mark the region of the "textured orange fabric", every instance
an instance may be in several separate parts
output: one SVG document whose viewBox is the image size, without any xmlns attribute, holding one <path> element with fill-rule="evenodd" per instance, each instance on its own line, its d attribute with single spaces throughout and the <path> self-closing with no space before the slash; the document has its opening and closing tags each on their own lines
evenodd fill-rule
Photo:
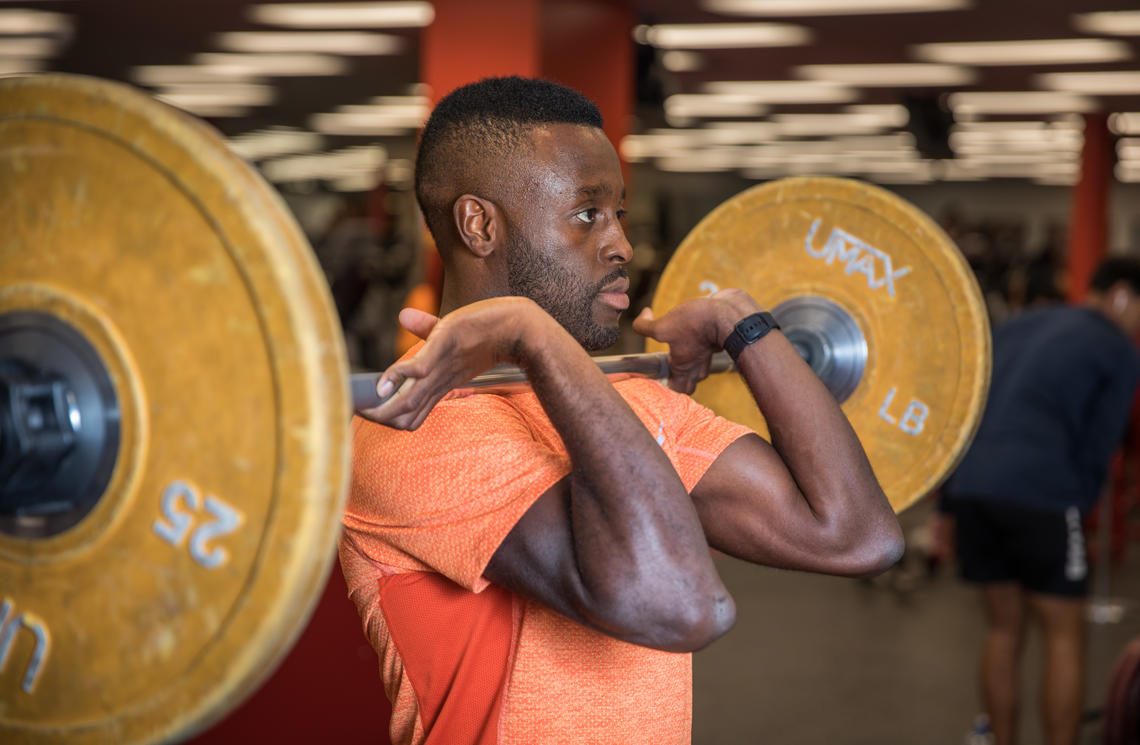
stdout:
<svg viewBox="0 0 1140 745">
<path fill-rule="evenodd" d="M 341 548 L 341 564 L 366 633 L 379 656 L 381 673 L 393 710 L 389 732 L 395 745 L 442 743 L 662 745 L 689 743 L 691 727 L 691 658 L 622 642 L 577 624 L 535 602 L 489 585 L 482 573 L 498 546 L 533 502 L 571 469 L 566 449 L 532 392 L 507 396 L 484 394 L 441 401 L 416 432 L 402 432 L 354 419 L 353 477 Z M 709 410 L 653 381 L 633 378 L 616 382 L 615 387 L 655 437 L 690 491 L 723 449 L 750 430 L 713 415 Z"/>
</svg>

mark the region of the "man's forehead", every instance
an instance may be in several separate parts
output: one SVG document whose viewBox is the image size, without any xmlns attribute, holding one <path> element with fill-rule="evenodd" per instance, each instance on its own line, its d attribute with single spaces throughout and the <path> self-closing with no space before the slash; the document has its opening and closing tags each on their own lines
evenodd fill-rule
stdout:
<svg viewBox="0 0 1140 745">
<path fill-rule="evenodd" d="M 587 125 L 567 124 L 546 124 L 534 128 L 531 133 L 534 148 L 528 162 L 539 186 L 543 183 L 561 192 L 584 198 L 624 197 L 624 185 L 616 152 L 601 130 Z"/>
</svg>

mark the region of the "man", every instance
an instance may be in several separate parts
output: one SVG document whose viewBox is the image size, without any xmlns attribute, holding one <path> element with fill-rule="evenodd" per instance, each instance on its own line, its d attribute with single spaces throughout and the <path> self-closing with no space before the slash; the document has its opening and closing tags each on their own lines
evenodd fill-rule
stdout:
<svg viewBox="0 0 1140 745">
<path fill-rule="evenodd" d="M 574 91 L 541 80 L 488 79 L 457 90 L 439 103 L 422 134 L 417 163 L 417 195 L 446 267 L 441 318 L 405 308 L 400 322 L 427 342 L 382 374 L 377 390 L 397 395 L 367 415 L 354 421 L 354 473 L 340 558 L 367 635 L 376 649 L 393 711 L 390 732 L 395 743 L 687 743 L 691 728 L 691 657 L 734 624 L 735 606 L 714 568 L 709 546 L 753 562 L 854 576 L 880 571 L 898 559 L 902 547 L 899 527 L 852 430 L 835 401 L 778 330 L 735 348 L 737 364 L 771 425 L 773 445 L 652 380 L 607 380 L 586 353 L 617 341 L 619 315 L 628 308 L 626 264 L 633 252 L 623 233 L 624 189 L 619 161 L 593 104 Z M 658 319 L 647 311 L 634 322 L 639 332 L 671 344 L 672 388 L 688 394 L 739 323 L 761 310 L 743 291 L 727 291 L 685 304 Z M 533 392 L 442 399 L 447 392 L 496 363 L 516 363 L 526 370 Z"/>
<path fill-rule="evenodd" d="M 1084 307 L 1051 306 L 1030 310 L 1001 326 L 994 335 L 993 374 L 988 403 L 977 436 L 959 467 L 943 489 L 943 506 L 956 516 L 956 549 L 961 577 L 981 585 L 987 622 L 980 667 L 982 695 L 996 745 L 1011 745 L 1017 741 L 1017 670 L 1027 607 L 1041 619 L 1044 633 L 1045 673 L 1041 694 L 1044 719 L 1049 745 L 1072 745 L 1076 740 L 1083 705 L 1084 625 L 1088 579 L 1081 521 L 1100 495 L 1111 455 L 1123 435 L 1133 394 L 1140 376 L 1140 355 L 1132 339 L 1140 330 L 1140 261 L 1128 258 L 1107 259 L 1093 276 Z"/>
</svg>

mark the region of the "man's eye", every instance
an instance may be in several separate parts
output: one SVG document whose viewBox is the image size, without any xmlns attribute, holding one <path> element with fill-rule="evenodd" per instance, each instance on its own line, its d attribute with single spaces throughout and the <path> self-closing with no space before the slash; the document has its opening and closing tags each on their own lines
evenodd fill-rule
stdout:
<svg viewBox="0 0 1140 745">
<path fill-rule="evenodd" d="M 575 217 L 584 223 L 591 224 L 595 222 L 598 210 L 595 208 L 589 208 L 576 214 Z"/>
</svg>

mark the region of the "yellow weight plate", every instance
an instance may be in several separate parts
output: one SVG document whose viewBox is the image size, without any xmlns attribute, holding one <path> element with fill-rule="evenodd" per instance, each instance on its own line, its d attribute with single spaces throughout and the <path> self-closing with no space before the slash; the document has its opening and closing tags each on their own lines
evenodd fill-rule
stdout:
<svg viewBox="0 0 1140 745">
<path fill-rule="evenodd" d="M 318 266 L 294 221 L 272 190 L 205 125 L 126 86 L 82 77 L 53 75 L 0 80 L 0 222 L 0 313 L 43 313 L 78 330 L 98 353 L 114 387 L 121 413 L 118 455 L 107 488 L 88 515 L 64 532 L 36 538 L 0 533 L 0 741 L 7 743 L 144 743 L 182 738 L 216 720 L 248 695 L 286 653 L 322 591 L 333 556 L 348 475 L 348 371 L 337 317 Z"/>
<path fill-rule="evenodd" d="M 808 297 L 840 310 L 865 339 L 866 361 L 861 375 L 843 405 L 896 512 L 933 490 L 956 464 L 977 428 L 989 384 L 990 334 L 983 301 L 975 279 L 955 245 L 935 223 L 911 205 L 880 188 L 852 180 L 818 177 L 782 179 L 749 189 L 714 209 L 683 241 L 664 272 L 652 306 L 657 315 L 683 301 L 729 287 L 743 288 L 767 309 L 788 308 Z M 694 397 L 722 415 L 751 426 L 766 436 L 767 430 L 746 386 L 736 375 L 713 375 L 699 385 Z M 651 352 L 662 348 L 650 342 Z"/>
</svg>

